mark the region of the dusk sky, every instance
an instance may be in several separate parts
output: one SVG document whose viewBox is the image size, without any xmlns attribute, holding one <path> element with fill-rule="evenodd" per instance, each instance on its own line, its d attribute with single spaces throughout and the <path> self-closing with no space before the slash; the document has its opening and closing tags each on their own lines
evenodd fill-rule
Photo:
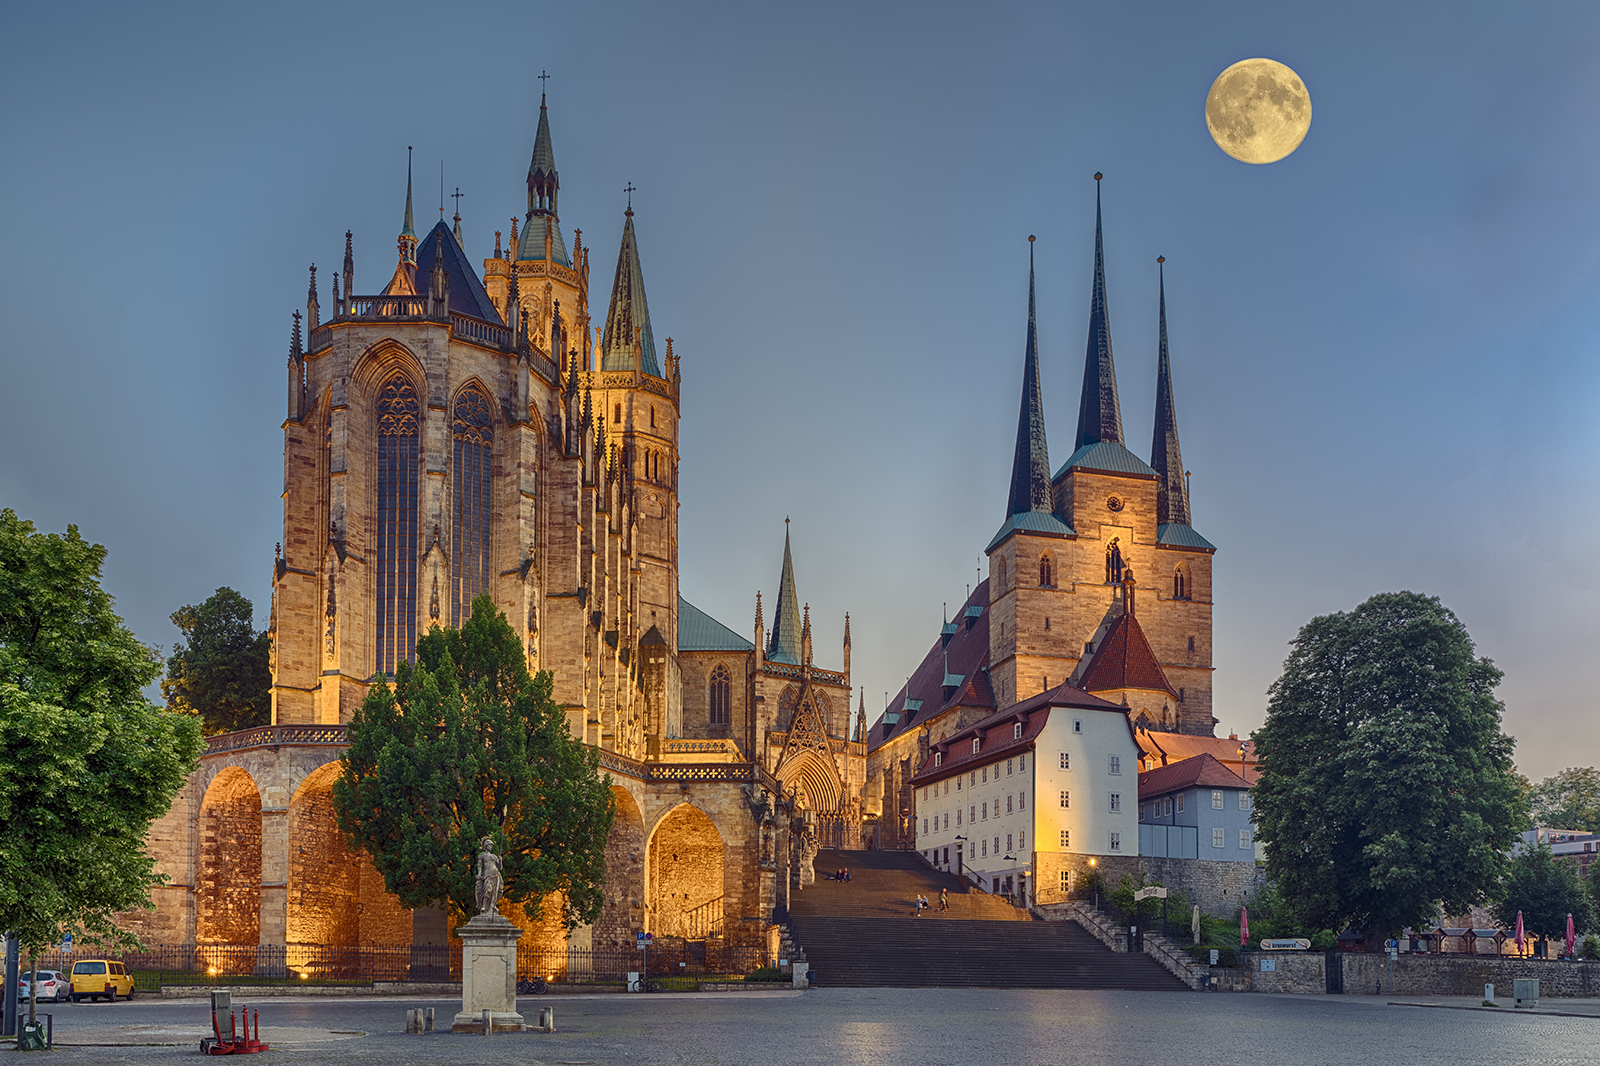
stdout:
<svg viewBox="0 0 1600 1066">
<path fill-rule="evenodd" d="M 1520 770 L 1534 778 L 1600 761 L 1600 729 L 1585 665 L 1600 622 L 1596 392 L 1600 385 L 1600 7 L 1592 4 L 387 4 L 12 5 L 0 49 L 8 228 L 0 268 L 4 412 L 0 425 L 0 503 L 49 532 L 72 524 L 109 550 L 104 583 L 141 640 L 171 648 L 170 612 L 227 584 L 249 596 L 266 626 L 274 543 L 281 537 L 283 383 L 291 320 L 316 262 L 323 291 L 353 229 L 358 292 L 375 293 L 393 270 L 408 145 L 415 145 L 419 233 L 437 219 L 440 161 L 475 262 L 521 212 L 544 69 L 565 229 L 593 247 L 596 314 L 608 298 L 629 182 L 653 327 L 682 356 L 681 593 L 737 631 L 750 632 L 757 589 L 773 602 L 789 515 L 800 598 L 810 604 L 819 666 L 837 667 L 845 611 L 852 617 L 854 676 L 873 720 L 937 636 L 942 603 L 960 603 L 1005 510 L 1026 330 L 1028 235 L 1036 234 L 1043 385 L 1053 470 L 1072 452 L 1091 287 L 1095 170 L 1103 171 L 1107 283 L 1124 425 L 1130 449 L 1148 459 L 1154 394 L 1158 255 L 1164 255 L 1178 420 L 1198 531 L 1215 544 L 1215 695 L 1219 735 L 1257 728 L 1289 642 L 1307 619 L 1398 588 L 1440 596 L 1507 676 L 1500 691 Z M 1219 151 L 1204 123 L 1206 89 L 1228 64 L 1257 55 L 1285 62 L 1305 80 L 1314 106 L 1310 134 L 1283 162 L 1252 167 Z"/>
</svg>

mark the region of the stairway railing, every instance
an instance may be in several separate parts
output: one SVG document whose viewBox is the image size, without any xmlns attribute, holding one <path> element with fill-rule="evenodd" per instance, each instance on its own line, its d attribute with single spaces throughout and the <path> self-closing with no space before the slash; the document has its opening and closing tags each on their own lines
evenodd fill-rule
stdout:
<svg viewBox="0 0 1600 1066">
<path fill-rule="evenodd" d="M 684 912 L 682 918 L 685 938 L 693 940 L 703 939 L 722 935 L 724 930 L 724 897 L 719 897 Z"/>
</svg>

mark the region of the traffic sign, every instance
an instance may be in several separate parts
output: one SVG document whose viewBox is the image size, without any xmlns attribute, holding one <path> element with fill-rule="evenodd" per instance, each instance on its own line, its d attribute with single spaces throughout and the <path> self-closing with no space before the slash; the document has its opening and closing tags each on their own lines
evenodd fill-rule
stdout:
<svg viewBox="0 0 1600 1066">
<path fill-rule="evenodd" d="M 636 949 L 643 950 L 653 942 L 653 934 L 648 932 L 638 932 L 636 935 Z"/>
<path fill-rule="evenodd" d="M 63 950 L 70 950 L 73 942 L 73 935 L 69 932 L 64 935 L 61 944 Z"/>
<path fill-rule="evenodd" d="M 1134 901 L 1141 901 L 1147 898 L 1160 898 L 1165 899 L 1168 895 L 1168 891 L 1165 887 L 1155 886 L 1151 886 L 1137 890 L 1134 894 Z"/>
</svg>

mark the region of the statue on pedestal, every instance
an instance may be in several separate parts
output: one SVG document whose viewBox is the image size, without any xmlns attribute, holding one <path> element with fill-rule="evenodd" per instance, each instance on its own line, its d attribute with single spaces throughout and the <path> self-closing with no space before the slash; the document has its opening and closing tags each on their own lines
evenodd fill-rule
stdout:
<svg viewBox="0 0 1600 1066">
<path fill-rule="evenodd" d="M 503 859 L 494 852 L 494 845 L 491 837 L 486 836 L 481 839 L 475 889 L 475 899 L 479 915 L 498 915 L 498 903 L 503 893 Z"/>
</svg>

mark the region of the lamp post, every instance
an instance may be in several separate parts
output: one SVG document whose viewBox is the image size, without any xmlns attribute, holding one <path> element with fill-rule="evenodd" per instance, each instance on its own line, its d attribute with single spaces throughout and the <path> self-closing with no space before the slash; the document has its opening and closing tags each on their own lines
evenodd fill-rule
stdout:
<svg viewBox="0 0 1600 1066">
<path fill-rule="evenodd" d="M 1097 860 L 1094 856 L 1089 859 L 1089 865 L 1091 869 L 1091 877 L 1094 888 L 1094 906 L 1096 911 L 1098 911 L 1098 889 Z"/>
</svg>

